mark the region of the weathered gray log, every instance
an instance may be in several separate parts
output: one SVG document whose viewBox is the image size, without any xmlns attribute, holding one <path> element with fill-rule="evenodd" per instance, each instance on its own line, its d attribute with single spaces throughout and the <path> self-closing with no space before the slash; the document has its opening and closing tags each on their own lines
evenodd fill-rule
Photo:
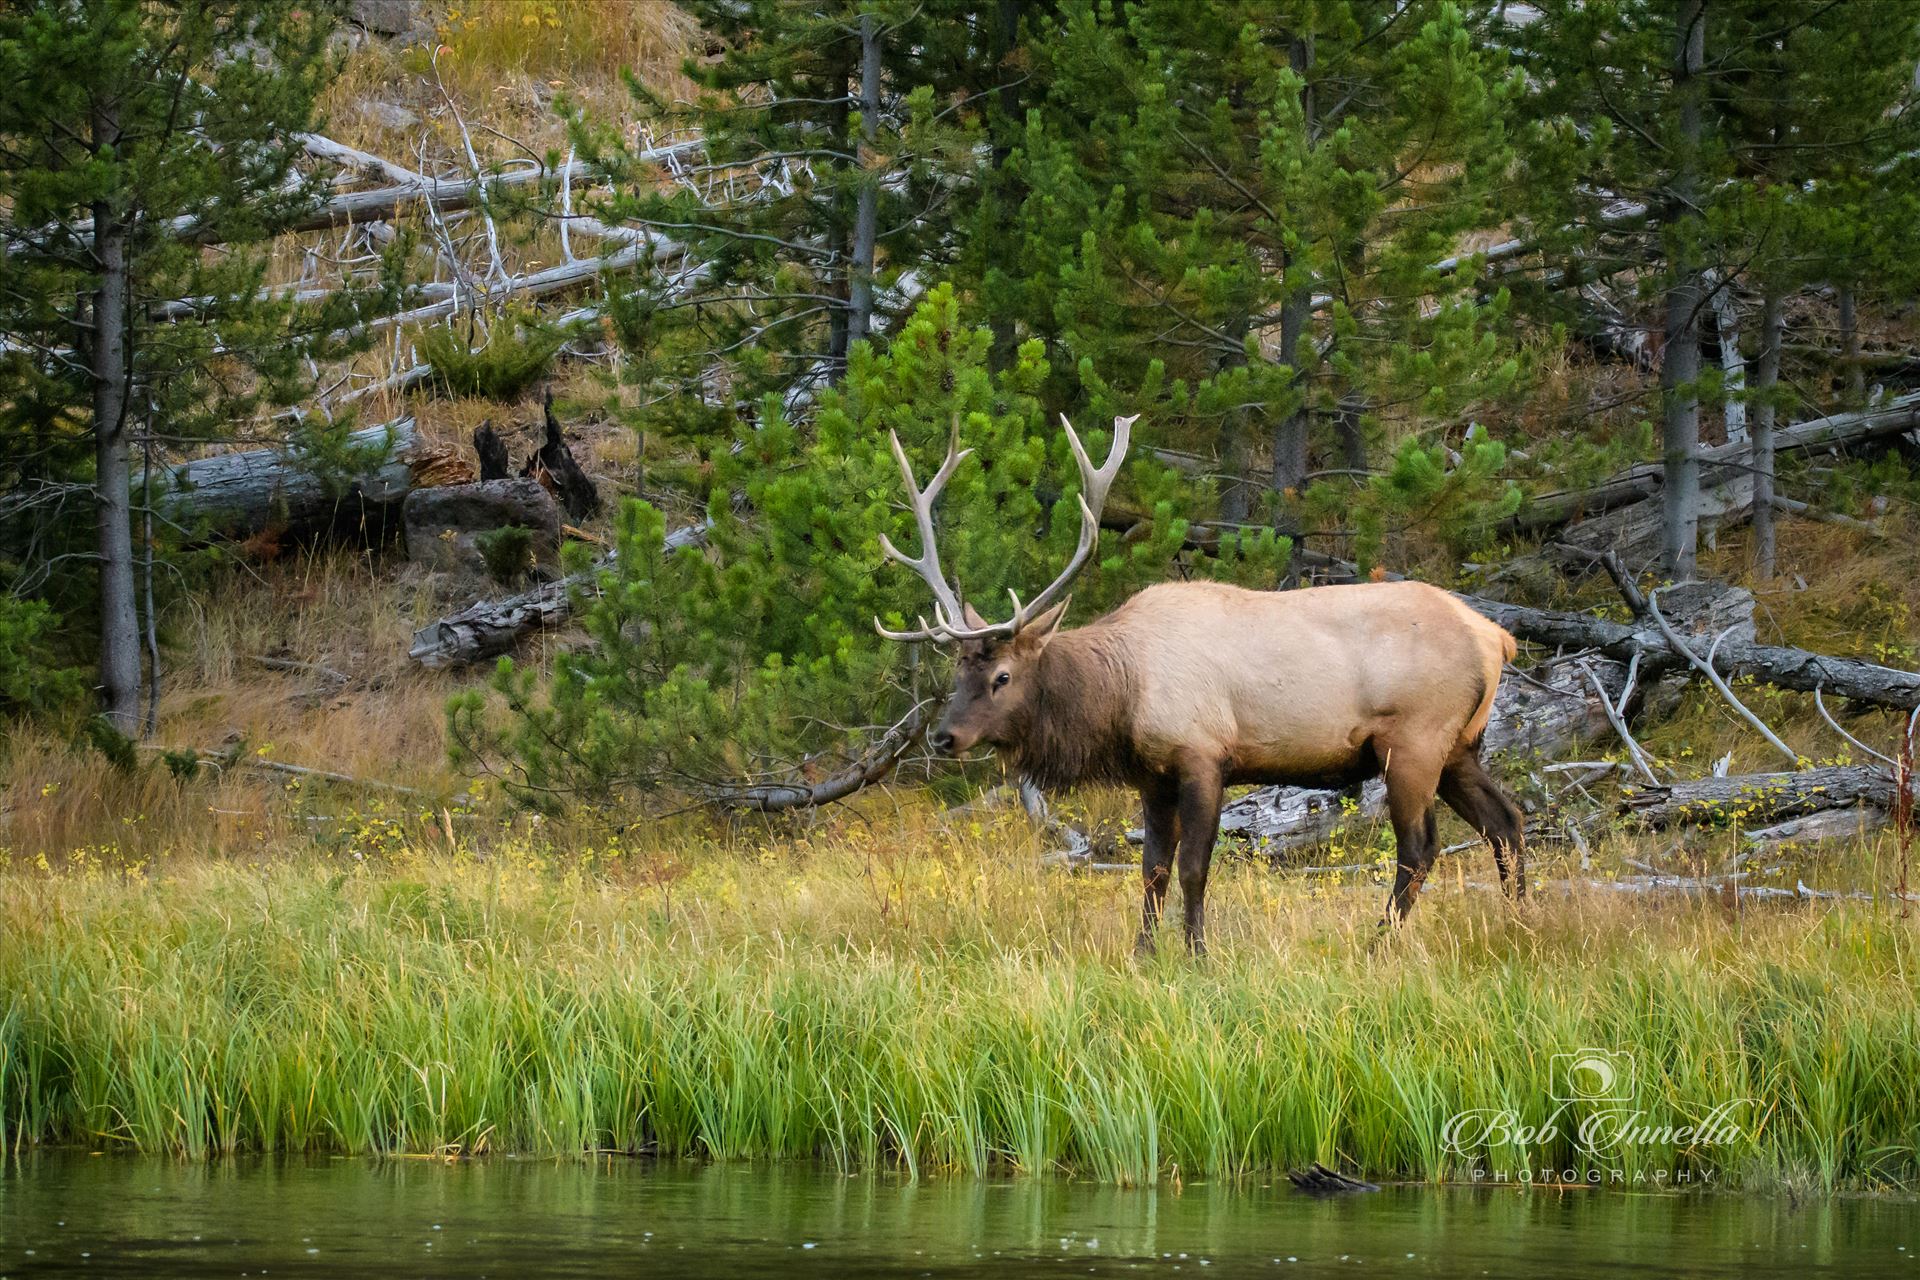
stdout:
<svg viewBox="0 0 1920 1280">
<path fill-rule="evenodd" d="M 598 567 L 583 574 L 570 576 L 511 597 L 479 600 L 461 611 L 436 620 L 415 632 L 409 651 L 411 659 L 435 670 L 467 666 L 511 651 L 524 637 L 538 630 L 564 622 L 571 617 L 574 591 L 592 588 L 599 571 Z M 667 550 L 699 545 L 706 537 L 705 523 L 669 532 L 664 543 Z"/>
<path fill-rule="evenodd" d="M 1844 808 L 1823 810 L 1758 828 L 1743 831 L 1743 839 L 1756 849 L 1769 849 L 1784 845 L 1805 843 L 1822 840 L 1853 838 L 1885 826 L 1888 820 L 1887 811 L 1869 804 L 1856 804 Z"/>
<path fill-rule="evenodd" d="M 457 211 L 483 201 L 492 194 L 543 181 L 559 181 L 565 176 L 585 176 L 592 167 L 579 162 L 562 168 L 528 167 L 474 179 L 397 183 L 390 186 L 334 196 L 281 228 L 281 232 L 311 232 L 350 222 L 357 224 L 389 220 L 403 207 L 417 203 L 429 204 L 441 212 Z M 221 241 L 216 226 L 204 224 L 192 215 L 180 215 L 167 224 L 170 234 L 192 243 L 211 244 Z M 642 161 L 659 161 L 705 149 L 704 139 L 692 138 L 654 148 L 635 157 Z M 75 236 L 91 236 L 91 219 L 74 222 L 68 230 Z"/>
<path fill-rule="evenodd" d="M 542 585 L 530 591 L 502 599 L 480 600 L 463 610 L 440 619 L 415 632 L 409 652 L 414 661 L 435 669 L 470 665 L 511 651 L 525 635 L 569 619 L 572 611 L 572 593 L 587 586 L 591 575 L 575 575 Z"/>
<path fill-rule="evenodd" d="M 1712 777 L 1657 786 L 1641 785 L 1623 787 L 1619 813 L 1641 826 L 1656 829 L 1678 826 L 1773 823 L 1822 812 L 1866 805 L 1883 810 L 1891 806 L 1894 790 L 1890 774 L 1877 767 L 1852 765 L 1823 767 L 1800 771 Z"/>
<path fill-rule="evenodd" d="M 1776 431 L 1776 453 L 1805 453 L 1825 449 L 1857 447 L 1895 438 L 1920 428 L 1920 391 L 1898 397 L 1874 408 L 1807 420 Z M 1625 470 L 1600 484 L 1577 490 L 1556 491 L 1537 496 L 1507 523 L 1513 531 L 1543 531 L 1647 500 L 1659 492 L 1664 471 L 1659 463 L 1642 463 Z M 1702 485 L 1713 488 L 1745 474 L 1750 462 L 1748 445 L 1738 443 L 1705 448 L 1700 451 Z"/>
<path fill-rule="evenodd" d="M 347 439 L 356 448 L 378 449 L 379 460 L 368 471 L 341 484 L 323 476 L 300 450 L 277 447 L 226 453 L 165 468 L 156 485 L 155 504 L 161 515 L 184 528 L 230 537 L 245 537 L 275 529 L 299 537 L 332 531 L 381 527 L 396 516 L 413 483 L 413 461 L 418 443 L 414 419 L 409 417 L 354 432 Z"/>
<path fill-rule="evenodd" d="M 423 186 L 432 184 L 432 179 L 421 173 L 404 167 L 367 152 L 345 145 L 325 136 L 312 133 L 301 133 L 296 136 L 308 154 L 334 163 L 355 171 L 377 175 L 392 183 Z"/>
<path fill-rule="evenodd" d="M 1643 569 L 1658 560 L 1661 550 L 1661 504 L 1645 500 L 1572 523 L 1561 532 L 1557 543 L 1549 544 L 1541 553 L 1556 563 L 1568 563 L 1568 548 L 1577 553 L 1572 561 L 1579 564 L 1590 554 L 1611 549 L 1629 566 Z M 1715 546 L 1718 532 L 1740 525 L 1750 518 L 1753 488 L 1751 475 L 1741 474 L 1727 478 L 1723 483 L 1703 486 L 1695 508 L 1702 541 L 1709 547 Z"/>
<path fill-rule="evenodd" d="M 1817 689 L 1858 702 L 1909 710 L 1920 705 L 1920 673 L 1898 670 L 1862 660 L 1820 654 L 1801 649 L 1731 638 L 1718 649 L 1717 668 L 1729 676 L 1748 676 L 1779 687 L 1805 692 Z M 1538 609 L 1462 595 L 1464 601 L 1523 640 L 1551 648 L 1591 649 L 1622 663 L 1638 655 L 1647 678 L 1685 664 L 1652 624 L 1628 624 L 1585 615 Z"/>
</svg>

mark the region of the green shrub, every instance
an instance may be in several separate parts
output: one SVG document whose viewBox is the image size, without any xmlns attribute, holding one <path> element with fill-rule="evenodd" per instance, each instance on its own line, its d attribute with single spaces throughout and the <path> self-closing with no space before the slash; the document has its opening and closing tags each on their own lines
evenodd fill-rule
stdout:
<svg viewBox="0 0 1920 1280">
<path fill-rule="evenodd" d="M 0 714 L 33 714 L 56 717 L 79 708 L 86 693 L 84 678 L 79 668 L 62 665 L 56 655 L 53 643 L 60 626 L 60 618 L 45 602 L 0 595 Z"/>
<path fill-rule="evenodd" d="M 475 543 L 491 577 L 501 585 L 510 586 L 521 580 L 534 566 L 533 545 L 533 531 L 521 526 L 512 525 L 476 534 Z"/>
<path fill-rule="evenodd" d="M 435 379 L 449 394 L 505 401 L 514 400 L 549 373 L 554 356 L 565 337 L 530 315 L 521 314 L 497 320 L 486 340 L 475 348 L 451 326 L 429 326 L 417 338 L 420 354 L 433 367 Z"/>
</svg>

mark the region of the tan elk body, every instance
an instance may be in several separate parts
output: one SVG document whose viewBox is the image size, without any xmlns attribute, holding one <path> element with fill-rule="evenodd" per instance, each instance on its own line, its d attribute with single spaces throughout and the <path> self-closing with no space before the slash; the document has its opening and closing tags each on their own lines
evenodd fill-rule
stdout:
<svg viewBox="0 0 1920 1280">
<path fill-rule="evenodd" d="M 1141 948 L 1149 950 L 1177 849 L 1188 943 L 1203 949 L 1204 893 L 1224 787 L 1247 782 L 1339 787 L 1384 773 L 1398 854 L 1391 912 L 1406 915 L 1437 853 L 1436 793 L 1491 842 L 1502 878 L 1517 896 L 1523 889 L 1523 828 L 1518 810 L 1487 774 L 1477 757 L 1503 666 L 1516 652 L 1512 636 L 1444 591 L 1412 581 L 1259 592 L 1216 583 L 1168 583 L 1145 589 L 1105 616 L 1077 630 L 1060 627 L 1068 603 L 1049 604 L 1085 563 L 1097 538 L 1097 513 L 1124 457 L 1131 419 L 1118 419 L 1112 457 L 1096 471 L 1067 427 L 1083 478 L 1081 542 L 1065 573 L 1006 623 L 988 624 L 944 581 L 933 544 L 931 506 L 966 452 L 954 448 L 923 494 L 895 440 L 921 533 L 922 555 L 912 560 L 885 542 L 888 554 L 919 571 L 936 595 L 935 623 L 889 637 L 959 642 L 956 685 L 932 745 L 952 754 L 991 745 L 1042 787 L 1103 780 L 1137 787 L 1146 813 Z"/>
<path fill-rule="evenodd" d="M 1398 755 L 1404 763 L 1427 754 L 1435 771 L 1484 731 L 1502 666 L 1514 653 L 1508 633 L 1443 591 L 1414 581 L 1259 592 L 1216 583 L 1193 582 L 1151 586 L 1091 625 L 1055 633 L 1046 646 L 1053 668 L 1087 664 L 1128 671 L 1127 727 L 1139 768 L 1152 774 L 1175 770 L 1195 758 L 1218 762 L 1228 784 L 1281 782 L 1302 785 L 1379 769 L 1366 755 Z"/>
</svg>

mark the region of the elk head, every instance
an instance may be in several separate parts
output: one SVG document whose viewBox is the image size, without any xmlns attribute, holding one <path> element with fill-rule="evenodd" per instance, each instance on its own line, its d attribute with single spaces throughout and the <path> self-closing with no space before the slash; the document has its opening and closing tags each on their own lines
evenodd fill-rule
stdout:
<svg viewBox="0 0 1920 1280">
<path fill-rule="evenodd" d="M 934 595 L 933 623 L 919 617 L 917 630 L 893 632 L 874 619 L 878 634 L 897 641 L 929 640 L 960 645 L 955 684 L 942 719 L 929 740 L 942 753 L 959 754 L 981 744 L 998 747 L 1016 746 L 1024 737 L 1033 710 L 1036 661 L 1057 632 L 1071 599 L 1061 594 L 1084 567 L 1098 542 L 1099 514 L 1125 457 L 1135 416 L 1116 417 L 1110 455 L 1099 469 L 1093 467 L 1073 427 L 1063 415 L 1062 421 L 1083 482 L 1078 501 L 1082 525 L 1076 550 L 1064 570 L 1028 604 L 1010 589 L 1012 616 L 1003 622 L 989 623 L 964 601 L 958 587 L 948 582 L 938 561 L 932 507 L 961 461 L 972 451 L 958 448 L 958 417 L 945 461 L 923 491 L 918 485 L 896 434 L 890 433 L 891 446 L 906 486 L 921 542 L 920 557 L 907 557 L 883 534 L 880 543 L 888 556 L 918 573 Z"/>
</svg>

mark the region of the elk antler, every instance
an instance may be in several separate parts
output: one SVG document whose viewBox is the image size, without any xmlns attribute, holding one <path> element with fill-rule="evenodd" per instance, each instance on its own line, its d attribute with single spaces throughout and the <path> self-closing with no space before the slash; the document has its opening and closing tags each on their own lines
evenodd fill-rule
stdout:
<svg viewBox="0 0 1920 1280">
<path fill-rule="evenodd" d="M 947 456 L 924 492 L 918 486 L 896 432 L 889 430 L 890 445 L 906 486 L 919 533 L 922 552 L 918 559 L 905 556 L 883 532 L 880 538 L 882 549 L 890 558 L 916 571 L 934 593 L 936 624 L 930 628 L 923 617 L 918 619 L 920 630 L 897 632 L 888 630 L 875 618 L 875 629 L 885 638 L 901 641 L 943 638 L 947 622 L 959 619 L 964 612 L 957 593 L 946 581 L 938 559 L 932 506 L 961 462 L 972 450 L 958 448 L 959 416 L 955 413 Z"/>
<path fill-rule="evenodd" d="M 924 492 L 919 489 L 896 436 L 890 433 L 893 450 L 908 490 L 922 542 L 922 555 L 917 559 L 906 557 L 882 534 L 882 546 L 890 557 L 918 572 L 935 594 L 935 621 L 930 625 L 921 617 L 919 631 L 892 632 L 875 619 L 876 630 L 887 639 L 950 641 L 1014 635 L 1048 608 L 1081 571 L 1098 543 L 1099 519 L 1111 485 L 1126 457 L 1131 427 L 1139 415 L 1115 417 L 1113 442 L 1106 463 L 1094 469 L 1074 428 L 1063 413 L 1062 421 L 1083 482 L 1078 500 L 1082 522 L 1077 548 L 1063 571 L 1029 603 L 1023 605 L 1017 593 L 1009 589 L 1014 615 L 1003 622 L 975 628 L 964 624 L 965 607 L 942 575 L 935 546 L 931 507 L 959 462 L 972 450 L 958 450 L 958 416 L 946 461 Z"/>
</svg>

